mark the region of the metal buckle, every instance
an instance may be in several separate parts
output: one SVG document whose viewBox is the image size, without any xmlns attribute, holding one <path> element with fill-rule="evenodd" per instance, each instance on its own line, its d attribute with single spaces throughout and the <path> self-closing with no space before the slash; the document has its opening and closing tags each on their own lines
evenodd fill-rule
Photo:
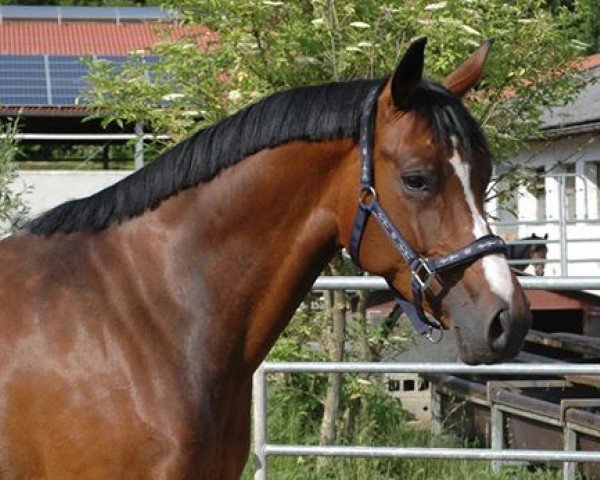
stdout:
<svg viewBox="0 0 600 480">
<path fill-rule="evenodd" d="M 370 210 L 377 201 L 377 193 L 373 185 L 368 187 L 363 187 L 360 192 L 358 200 L 358 203 L 360 207 L 366 210 Z"/>
<path fill-rule="evenodd" d="M 435 270 L 431 268 L 425 259 L 419 257 L 418 260 L 419 264 L 414 268 L 411 267 L 411 271 L 412 275 L 415 280 L 420 286 L 422 291 L 426 290 L 430 285 L 435 277 Z"/>
<path fill-rule="evenodd" d="M 424 335 L 431 343 L 436 344 L 440 343 L 442 340 L 444 335 L 444 331 L 442 327 L 440 326 L 436 326 L 430 325 L 427 327 L 427 331 Z M 435 331 L 439 332 L 438 336 L 434 336 L 433 333 Z"/>
</svg>

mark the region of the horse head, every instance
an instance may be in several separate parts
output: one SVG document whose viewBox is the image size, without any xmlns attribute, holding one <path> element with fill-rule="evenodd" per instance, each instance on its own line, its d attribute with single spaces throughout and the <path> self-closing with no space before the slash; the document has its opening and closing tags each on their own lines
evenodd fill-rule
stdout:
<svg viewBox="0 0 600 480">
<path fill-rule="evenodd" d="M 529 245 L 529 254 L 528 258 L 535 260 L 545 260 L 547 256 L 548 249 L 546 243 L 534 243 Z M 545 263 L 534 263 L 535 276 L 544 276 L 545 272 Z M 546 233 L 542 238 L 533 233 L 530 238 L 533 240 L 548 240 L 548 234 Z"/>
<path fill-rule="evenodd" d="M 521 349 L 531 318 L 526 298 L 489 228 L 484 212 L 484 193 L 492 172 L 491 156 L 481 129 L 463 105 L 461 97 L 480 80 L 491 42 L 486 42 L 440 84 L 422 78 L 426 39 L 419 39 L 410 46 L 393 75 L 383 84 L 374 101 L 371 144 L 360 142 L 360 156 L 372 156 L 372 164 L 362 168 L 359 204 L 363 210 L 374 211 L 364 223 L 359 246 L 350 246 L 353 255 L 363 268 L 375 274 L 382 275 L 400 296 L 413 301 L 422 293 L 417 302 L 445 328 L 455 328 L 460 358 L 469 364 L 497 362 L 514 357 Z M 341 229 L 343 238 L 355 237 L 356 220 L 352 223 L 350 213 Z M 452 262 L 453 255 L 463 256 L 448 269 L 426 267 L 443 263 L 431 263 L 426 259 L 442 259 Z M 484 248 L 491 243 L 493 248 L 480 256 L 464 255 L 478 248 Z M 414 262 L 405 254 L 406 249 L 415 252 L 418 259 Z M 385 215 L 378 213 L 375 203 L 385 209 Z M 416 276 L 422 289 L 414 288 Z M 370 175 L 372 185 L 364 184 Z"/>
</svg>

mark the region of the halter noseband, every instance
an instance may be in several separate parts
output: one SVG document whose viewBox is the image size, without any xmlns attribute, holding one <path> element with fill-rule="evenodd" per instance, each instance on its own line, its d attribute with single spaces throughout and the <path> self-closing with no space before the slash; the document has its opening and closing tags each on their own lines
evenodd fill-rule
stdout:
<svg viewBox="0 0 600 480">
<path fill-rule="evenodd" d="M 374 185 L 373 162 L 374 131 L 377 101 L 380 89 L 375 87 L 368 95 L 361 113 L 359 145 L 361 162 L 361 186 L 357 209 L 351 234 L 349 250 L 354 262 L 359 265 L 359 255 L 361 240 L 368 218 L 373 215 L 390 239 L 395 247 L 411 270 L 412 278 L 411 282 L 413 297 L 412 302 L 407 299 L 388 282 L 391 289 L 394 293 L 398 304 L 407 315 L 417 332 L 435 343 L 441 340 L 443 333 L 441 323 L 436 319 L 427 317 L 422 308 L 423 294 L 429 287 L 438 272 L 451 269 L 470 262 L 492 253 L 505 253 L 507 246 L 500 237 L 490 234 L 479 238 L 461 249 L 437 258 L 424 258 L 417 254 L 394 224 L 379 202 Z M 438 331 L 439 335 L 434 338 L 433 331 Z"/>
</svg>

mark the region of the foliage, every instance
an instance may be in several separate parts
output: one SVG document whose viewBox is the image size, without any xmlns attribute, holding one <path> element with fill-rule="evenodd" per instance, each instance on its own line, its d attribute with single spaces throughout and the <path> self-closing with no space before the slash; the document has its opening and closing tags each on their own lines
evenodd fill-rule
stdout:
<svg viewBox="0 0 600 480">
<path fill-rule="evenodd" d="M 580 21 L 575 24 L 574 33 L 587 47 L 587 52 L 591 54 L 597 53 L 600 49 L 600 3 L 596 0 L 579 0 L 578 4 L 580 15 Z"/>
<path fill-rule="evenodd" d="M 219 34 L 219 41 L 204 51 L 199 51 L 191 37 L 178 44 L 159 43 L 150 53 L 161 55 L 162 61 L 154 66 L 145 66 L 137 57 L 121 72 L 100 64 L 92 75 L 92 102 L 107 121 L 142 121 L 161 133 L 172 132 L 176 142 L 187 132 L 211 122 L 271 92 L 296 86 L 357 77 L 380 77 L 390 73 L 410 41 L 425 34 L 429 39 L 426 68 L 429 76 L 440 80 L 485 39 L 492 37 L 496 40 L 483 83 L 467 100 L 474 114 L 483 124 L 496 159 L 503 164 L 530 139 L 538 134 L 538 119 L 542 108 L 567 102 L 584 83 L 573 67 L 572 60 L 583 53 L 585 45 L 570 38 L 572 26 L 581 20 L 581 11 L 560 6 L 551 9 L 545 0 L 451 0 L 434 3 L 429 0 L 408 0 L 400 4 L 386 0 L 363 2 L 352 0 L 298 0 L 285 2 L 276 0 L 185 0 L 169 5 L 182 11 L 188 24 L 204 24 Z M 532 177 L 531 171 L 513 168 L 508 189 Z M 200 113 L 205 121 L 196 125 L 189 111 Z"/>
<path fill-rule="evenodd" d="M 18 130 L 17 122 L 0 123 L 0 238 L 16 230 L 22 226 L 28 212 L 28 208 L 23 199 L 24 190 L 15 190 L 15 186 L 13 182 L 17 178 L 15 160 L 19 153 L 19 149 L 15 136 Z"/>
<path fill-rule="evenodd" d="M 494 151 L 500 160 L 512 154 L 534 133 L 541 108 L 568 100 L 578 85 L 566 72 L 572 72 L 570 61 L 579 54 L 578 45 L 566 38 L 564 29 L 575 15 L 563 8 L 552 17 L 542 1 L 518 0 L 507 2 L 495 0 L 458 0 L 433 3 L 428 0 L 405 1 L 401 5 L 383 0 L 368 2 L 321 0 L 287 2 L 215 0 L 202 2 L 187 0 L 178 4 L 192 21 L 201 21 L 220 33 L 225 48 L 215 50 L 214 55 L 234 55 L 237 60 L 231 73 L 231 88 L 235 89 L 242 104 L 273 90 L 342 78 L 383 76 L 392 71 L 408 43 L 421 35 L 430 39 L 426 58 L 429 75 L 440 80 L 486 38 L 495 38 L 496 42 L 482 87 L 471 99 L 471 108 L 486 127 Z"/>
<path fill-rule="evenodd" d="M 86 60 L 92 67 L 88 80 L 95 87 L 85 99 L 92 107 L 97 109 L 97 116 L 101 117 L 103 126 L 115 121 L 121 128 L 125 122 L 131 123 L 138 122 L 151 126 L 155 134 L 169 134 L 172 138 L 172 142 L 177 142 L 196 128 L 202 125 L 197 123 L 197 116 L 203 117 L 205 122 L 210 122 L 224 115 L 220 99 L 227 85 L 220 80 L 220 76 L 224 69 L 219 63 L 221 59 L 206 54 L 189 38 L 178 42 L 161 42 L 153 48 L 152 53 L 161 56 L 161 61 L 157 63 L 148 63 L 143 53 L 138 52 L 129 56 L 124 68 L 118 68 L 107 61 L 98 61 Z M 213 108 L 205 109 L 210 104 Z"/>
</svg>

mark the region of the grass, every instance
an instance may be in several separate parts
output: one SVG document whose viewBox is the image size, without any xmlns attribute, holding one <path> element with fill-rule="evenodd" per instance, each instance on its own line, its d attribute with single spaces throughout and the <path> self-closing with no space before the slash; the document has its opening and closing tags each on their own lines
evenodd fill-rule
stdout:
<svg viewBox="0 0 600 480">
<path fill-rule="evenodd" d="M 396 480 L 400 479 L 425 480 L 560 480 L 563 472 L 557 468 L 504 466 L 498 475 L 492 474 L 490 462 L 466 460 L 384 459 L 378 458 L 360 459 L 330 458 L 318 469 L 316 458 L 302 457 L 269 457 L 268 464 L 269 479 L 274 480 Z M 443 438 L 432 437 L 429 429 L 407 422 L 397 401 L 389 398 L 369 399 L 357 421 L 357 427 L 352 439 L 339 438 L 337 444 L 419 447 L 469 447 L 446 434 Z M 301 397 L 297 390 L 291 395 L 279 386 L 274 384 L 269 390 L 268 442 L 276 444 L 292 444 L 317 445 L 320 416 L 317 402 L 310 405 L 311 399 Z M 254 474 L 254 464 L 251 454 L 242 479 L 251 480 Z M 343 431 L 343 419 L 338 428 Z"/>
<path fill-rule="evenodd" d="M 315 458 L 285 457 L 270 457 L 268 463 L 269 480 L 317 480 L 332 479 L 355 480 L 396 480 L 400 479 L 423 480 L 556 480 L 562 479 L 562 473 L 559 469 L 539 467 L 535 468 L 508 466 L 502 468 L 499 475 L 492 474 L 490 462 L 459 460 L 390 459 L 357 459 L 329 458 L 324 468 L 318 471 Z M 436 440 L 425 429 L 403 428 L 397 432 L 395 446 L 419 447 L 462 447 L 458 441 Z M 248 480 L 253 479 L 254 467 L 250 460 L 242 478 Z"/>
</svg>

